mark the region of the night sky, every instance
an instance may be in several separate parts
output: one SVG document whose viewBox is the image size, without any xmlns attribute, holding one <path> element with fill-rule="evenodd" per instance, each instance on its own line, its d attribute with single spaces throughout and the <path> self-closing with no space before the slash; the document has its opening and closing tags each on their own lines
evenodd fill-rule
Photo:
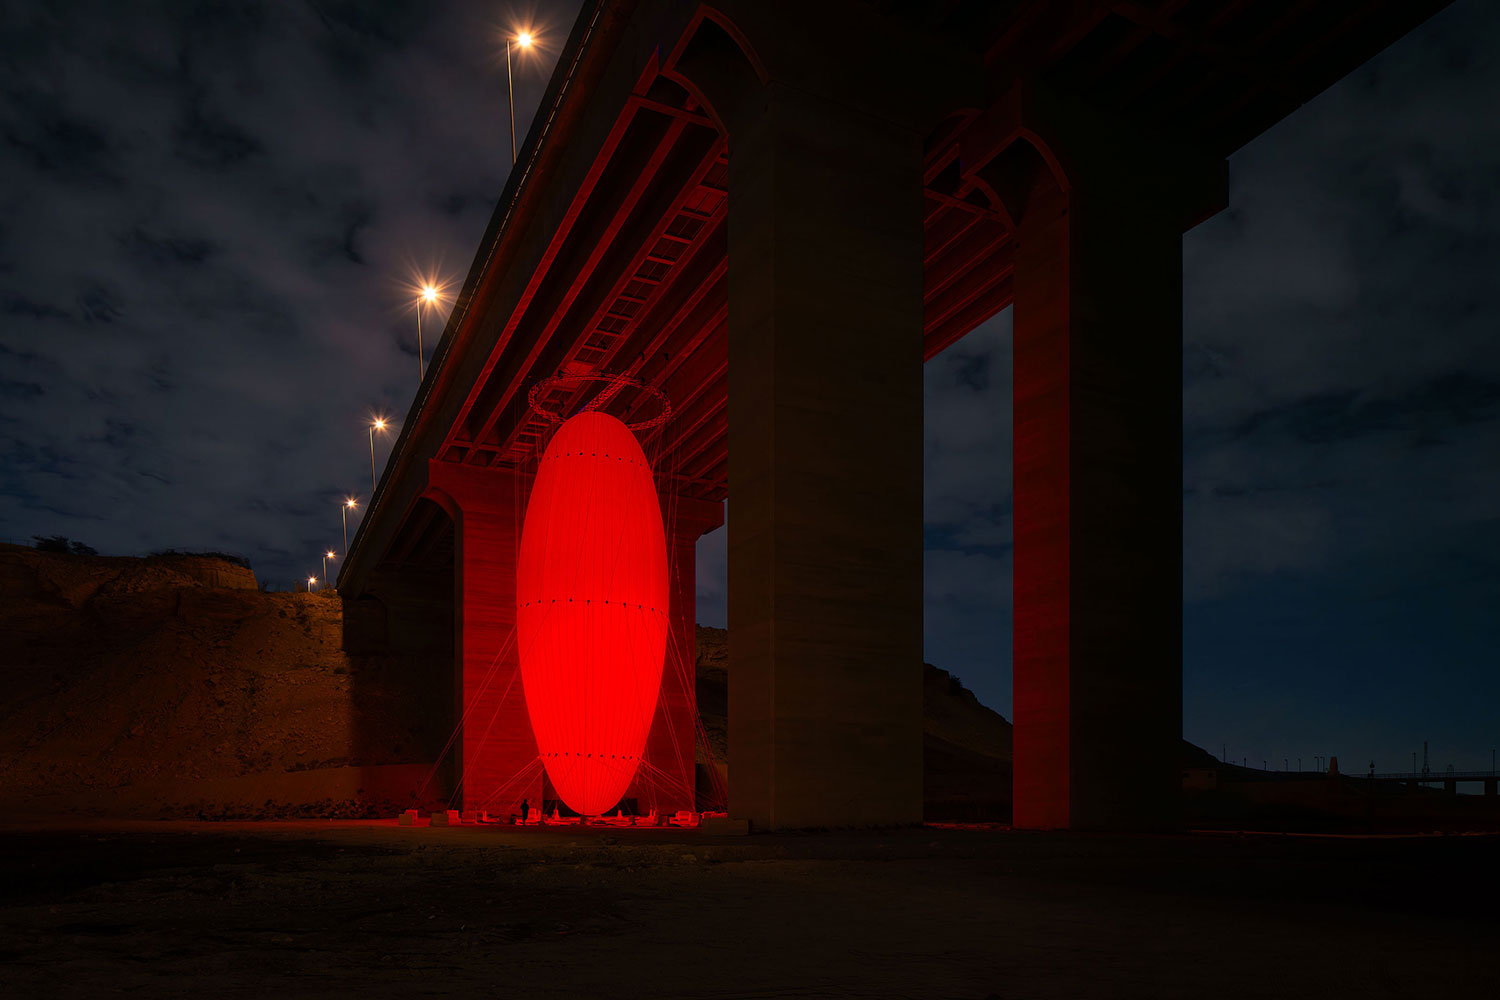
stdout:
<svg viewBox="0 0 1500 1000">
<path fill-rule="evenodd" d="M 0 19 L 0 539 L 63 534 L 115 555 L 172 547 L 221 549 L 250 557 L 260 578 L 280 588 L 319 570 L 318 552 L 340 548 L 338 500 L 369 495 L 368 415 L 402 417 L 418 383 L 412 284 L 426 273 L 461 282 L 509 171 L 502 31 L 535 22 L 550 50 L 517 61 L 516 123 L 524 136 L 577 3 L 524 8 L 489 2 L 329 3 L 5 3 Z M 1488 767 L 1500 724 L 1500 311 L 1490 296 L 1500 264 L 1500 5 L 1461 0 L 1234 156 L 1229 209 L 1185 236 L 1184 422 L 1184 732 L 1191 741 L 1256 766 L 1336 753 L 1345 771 L 1404 768 L 1427 738 L 1434 766 Z M 1010 319 L 1008 310 L 926 367 L 927 659 L 960 675 L 986 703 L 1010 717 Z M 700 622 L 724 624 L 724 531 L 700 544 Z M 429 354 L 447 311 L 425 323 Z"/>
</svg>

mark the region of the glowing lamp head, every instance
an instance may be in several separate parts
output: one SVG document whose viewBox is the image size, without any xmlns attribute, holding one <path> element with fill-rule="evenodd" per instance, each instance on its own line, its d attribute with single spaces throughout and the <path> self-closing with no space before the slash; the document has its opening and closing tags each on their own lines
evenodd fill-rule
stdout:
<svg viewBox="0 0 1500 1000">
<path fill-rule="evenodd" d="M 316 578 L 310 576 L 307 580 L 308 585 L 310 586 L 316 583 Z"/>
<path fill-rule="evenodd" d="M 436 303 L 438 299 L 438 292 L 437 288 L 429 284 L 422 287 L 421 292 L 422 300 L 428 304 Z"/>
<path fill-rule="evenodd" d="M 517 44 L 522 48 L 530 48 L 533 44 L 533 35 L 527 31 L 523 31 L 518 34 L 516 38 Z"/>
<path fill-rule="evenodd" d="M 372 425 L 374 430 L 379 431 L 383 431 L 386 426 L 386 421 L 382 418 L 376 418 Z"/>
<path fill-rule="evenodd" d="M 335 553 L 330 550 L 325 552 L 325 558 L 331 559 L 335 558 Z"/>
<path fill-rule="evenodd" d="M 353 498 L 349 498 L 345 500 L 345 506 L 350 509 L 354 509 L 356 506 L 356 502 Z"/>
</svg>

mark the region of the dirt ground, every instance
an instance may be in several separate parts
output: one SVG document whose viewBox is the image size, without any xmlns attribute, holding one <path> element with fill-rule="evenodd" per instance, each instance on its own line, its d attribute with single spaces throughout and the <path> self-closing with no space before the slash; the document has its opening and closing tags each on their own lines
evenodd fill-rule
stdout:
<svg viewBox="0 0 1500 1000">
<path fill-rule="evenodd" d="M 1028 997 L 1494 997 L 1497 978 L 1497 837 L 1349 839 L 1202 834 L 1171 837 L 1113 837 L 931 828 L 878 833 L 708 838 L 693 832 L 403 828 L 378 823 L 95 823 L 62 829 L 34 825 L 0 831 L 0 980 L 19 996 L 270 996 L 787 997 L 1023 998 Z"/>
</svg>

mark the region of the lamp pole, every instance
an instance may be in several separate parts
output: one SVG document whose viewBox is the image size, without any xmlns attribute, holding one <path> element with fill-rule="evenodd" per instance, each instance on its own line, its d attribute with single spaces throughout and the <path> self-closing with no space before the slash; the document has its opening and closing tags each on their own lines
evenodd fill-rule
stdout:
<svg viewBox="0 0 1500 1000">
<path fill-rule="evenodd" d="M 419 387 L 425 375 L 425 361 L 422 332 L 422 314 L 424 304 L 430 305 L 438 303 L 438 289 L 433 284 L 427 283 L 422 286 L 416 305 L 418 341 L 419 371 Z"/>
<path fill-rule="evenodd" d="M 341 506 L 341 519 L 343 530 L 344 550 L 347 554 L 348 548 L 347 519 L 347 512 L 355 507 L 357 502 L 352 498 L 347 498 Z"/>
<path fill-rule="evenodd" d="M 517 158 L 514 113 L 513 84 L 513 77 L 511 59 L 511 38 L 506 38 L 507 85 L 509 110 L 510 133 L 512 152 L 512 162 L 515 163 Z"/>
<path fill-rule="evenodd" d="M 328 586 L 328 581 L 327 564 L 328 560 L 335 557 L 335 553 L 328 549 L 323 556 L 323 577 L 325 590 Z"/>
<path fill-rule="evenodd" d="M 310 576 L 307 580 L 307 591 L 310 595 L 312 585 L 316 582 L 316 578 Z"/>
<path fill-rule="evenodd" d="M 506 37 L 507 86 L 511 142 L 512 150 L 512 162 L 515 163 L 517 158 L 516 132 L 514 110 L 513 77 L 511 54 L 512 41 L 520 48 L 527 49 L 533 45 L 533 35 L 529 32 L 519 32 L 514 39 Z"/>
<path fill-rule="evenodd" d="M 383 418 L 376 418 L 371 424 L 369 428 L 369 438 L 370 460 L 372 483 L 372 498 L 377 486 L 373 442 L 373 434 L 378 430 L 383 431 L 385 427 L 385 422 Z"/>
</svg>

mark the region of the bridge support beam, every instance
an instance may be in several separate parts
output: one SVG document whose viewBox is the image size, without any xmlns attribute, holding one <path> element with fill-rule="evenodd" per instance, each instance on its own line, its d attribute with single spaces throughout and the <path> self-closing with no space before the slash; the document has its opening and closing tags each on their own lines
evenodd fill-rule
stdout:
<svg viewBox="0 0 1500 1000">
<path fill-rule="evenodd" d="M 922 149 L 920 133 L 809 92 L 772 83 L 739 101 L 729 123 L 729 464 L 730 808 L 758 829 L 919 823 L 922 815 L 921 669 L 922 603 Z"/>
<path fill-rule="evenodd" d="M 1168 828 L 1177 823 L 1180 790 L 1182 538 L 1181 419 L 1182 231 L 1221 206 L 1226 192 L 1222 162 L 1176 162 L 1093 118 L 1042 104 L 1029 125 L 1047 146 L 1050 165 L 1033 155 L 997 173 L 996 190 L 1014 183 L 1013 215 L 1018 219 L 1014 283 L 1014 822 L 1017 827 L 1099 829 Z"/>
</svg>

